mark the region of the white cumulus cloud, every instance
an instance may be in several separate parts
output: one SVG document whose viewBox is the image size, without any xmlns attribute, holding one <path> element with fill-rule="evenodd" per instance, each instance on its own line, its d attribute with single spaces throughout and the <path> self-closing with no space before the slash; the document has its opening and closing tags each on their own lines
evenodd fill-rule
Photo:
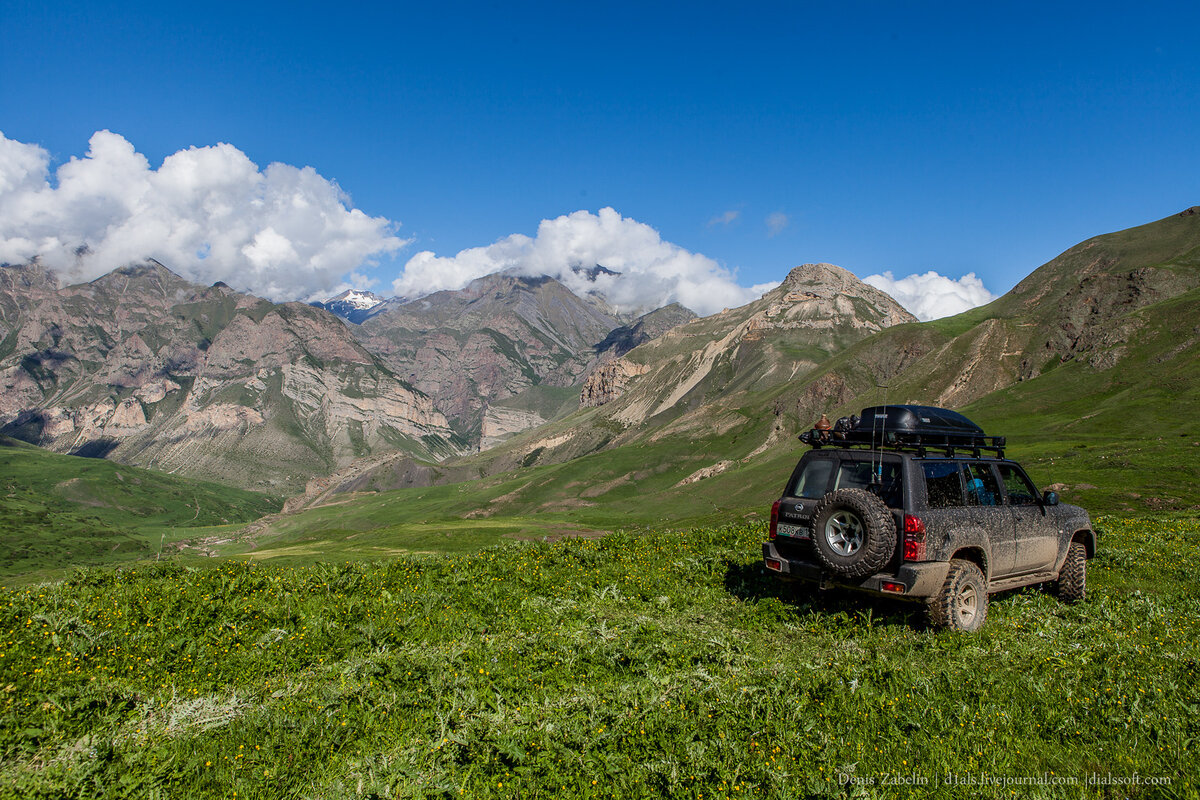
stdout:
<svg viewBox="0 0 1200 800">
<path fill-rule="evenodd" d="M 8 139 L 0 132 L 0 262 L 21 263 L 35 258 L 67 280 L 89 280 L 131 262 L 152 256 L 186 278 L 205 283 L 220 281 L 278 301 L 310 297 L 343 285 L 345 275 L 408 243 L 395 235 L 396 223 L 349 207 L 349 197 L 312 168 L 273 163 L 261 170 L 243 152 L 228 144 L 189 148 L 168 156 L 157 170 L 123 136 L 104 130 L 92 135 L 87 154 L 59 166 L 51 181 L 49 154 L 41 147 Z"/>
<path fill-rule="evenodd" d="M 676 301 L 704 316 L 754 300 L 777 283 L 746 288 L 738 285 L 734 274 L 710 258 L 663 240 L 655 228 L 621 215 L 612 208 L 603 208 L 596 214 L 583 210 L 541 222 L 534 238 L 516 233 L 485 247 L 467 249 L 447 258 L 426 250 L 414 255 L 392 285 L 398 296 L 417 297 L 437 291 L 461 288 L 474 279 L 505 269 L 528 276 L 548 275 L 561 281 L 579 295 L 595 290 L 620 310 L 652 309 Z M 600 265 L 620 275 L 598 274 L 593 282 L 575 268 L 587 269 Z"/>
<path fill-rule="evenodd" d="M 897 279 L 890 270 L 881 274 L 871 275 L 863 279 L 866 283 L 886 292 L 921 321 L 926 321 L 954 315 L 995 300 L 996 296 L 986 289 L 981 280 L 973 273 L 968 273 L 956 280 L 932 271 L 921 274 L 914 274 Z"/>
</svg>

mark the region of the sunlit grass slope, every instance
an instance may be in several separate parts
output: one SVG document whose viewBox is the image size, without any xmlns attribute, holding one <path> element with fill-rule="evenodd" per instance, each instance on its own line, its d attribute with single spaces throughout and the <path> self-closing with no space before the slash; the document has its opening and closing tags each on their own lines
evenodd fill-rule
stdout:
<svg viewBox="0 0 1200 800">
<path fill-rule="evenodd" d="M 811 797 L 894 796 L 892 789 L 859 790 L 848 783 L 904 775 L 930 797 L 1012 797 L 1013 785 L 946 785 L 947 774 L 1004 780 L 1053 776 L 1064 783 L 1018 788 L 1017 797 L 1193 797 L 1200 764 L 1195 690 L 1200 652 L 1200 524 L 1161 516 L 1151 520 L 1102 519 L 1100 555 L 1091 564 L 1089 601 L 1069 607 L 1034 589 L 995 598 L 984 630 L 975 636 L 924 630 L 913 607 L 841 594 L 794 593 L 762 576 L 758 562 L 762 525 L 507 545 L 470 554 L 300 568 L 228 563 L 195 570 L 167 563 L 129 570 L 81 572 L 65 583 L 0 592 L 0 796 L 11 797 L 597 797 Z M 1171 784 L 1116 793 L 1085 783 L 1092 776 L 1136 776 Z"/>
<path fill-rule="evenodd" d="M 260 494 L 105 461 L 56 454 L 0 436 L 0 577 L 50 575 L 72 565 L 110 564 L 156 556 L 161 545 L 189 535 L 202 527 L 244 524 L 280 508 L 279 501 Z"/>
</svg>

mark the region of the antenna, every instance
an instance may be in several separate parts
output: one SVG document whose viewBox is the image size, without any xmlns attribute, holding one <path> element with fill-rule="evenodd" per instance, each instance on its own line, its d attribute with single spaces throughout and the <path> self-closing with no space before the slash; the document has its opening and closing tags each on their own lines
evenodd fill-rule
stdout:
<svg viewBox="0 0 1200 800">
<path fill-rule="evenodd" d="M 880 389 L 880 406 L 883 411 L 883 422 L 879 423 L 879 412 L 875 413 L 872 423 L 871 481 L 875 484 L 882 484 L 882 453 L 883 439 L 886 434 L 887 408 L 886 392 L 889 387 L 888 383 L 881 383 L 876 379 L 876 388 Z M 878 449 L 876 443 L 876 426 L 877 422 L 880 428 L 878 440 Z M 875 456 L 877 450 L 880 457 L 876 465 Z"/>
</svg>

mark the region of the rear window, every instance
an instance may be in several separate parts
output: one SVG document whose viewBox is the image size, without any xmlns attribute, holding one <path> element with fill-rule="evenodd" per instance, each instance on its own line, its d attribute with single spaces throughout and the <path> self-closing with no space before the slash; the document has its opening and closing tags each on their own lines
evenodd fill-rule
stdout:
<svg viewBox="0 0 1200 800">
<path fill-rule="evenodd" d="M 822 497 L 825 493 L 828 486 L 834 463 L 832 460 L 822 458 L 809 460 L 796 478 L 788 493 L 791 496 L 813 499 Z"/>
<path fill-rule="evenodd" d="M 964 506 L 963 488 L 958 462 L 924 462 L 922 466 L 924 473 L 928 496 L 927 500 L 929 506 L 934 508 L 941 507 Z"/>
<path fill-rule="evenodd" d="M 875 462 L 847 461 L 840 464 L 834 483 L 833 489 L 854 488 L 870 491 L 880 497 L 888 507 L 897 508 L 902 507 L 899 462 Z"/>
</svg>

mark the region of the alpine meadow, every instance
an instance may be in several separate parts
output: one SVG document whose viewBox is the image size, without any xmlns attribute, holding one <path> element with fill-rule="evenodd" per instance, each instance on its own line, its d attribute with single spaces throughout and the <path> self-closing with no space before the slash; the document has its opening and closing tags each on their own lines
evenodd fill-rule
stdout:
<svg viewBox="0 0 1200 800">
<path fill-rule="evenodd" d="M 499 274 L 419 301 L 375 298 L 344 312 L 190 283 L 157 261 L 126 265 L 87 284 L 65 286 L 35 262 L 0 269 L 0 366 L 4 379 L 0 512 L 0 796 L 17 798 L 670 797 L 1199 797 L 1200 657 L 1200 208 L 1085 241 L 1039 268 L 999 300 L 952 317 L 920 323 L 889 296 L 832 264 L 802 264 L 754 302 L 700 318 L 680 306 L 626 313 L 552 279 Z M 1062 604 L 1038 586 L 993 594 L 984 629 L 968 635 L 931 628 L 920 604 L 775 579 L 761 561 L 772 505 L 805 447 L 795 439 L 824 413 L 832 419 L 891 402 L 956 408 L 999 437 L 1037 484 L 1090 511 L 1098 543 L 1082 603 Z"/>
</svg>

